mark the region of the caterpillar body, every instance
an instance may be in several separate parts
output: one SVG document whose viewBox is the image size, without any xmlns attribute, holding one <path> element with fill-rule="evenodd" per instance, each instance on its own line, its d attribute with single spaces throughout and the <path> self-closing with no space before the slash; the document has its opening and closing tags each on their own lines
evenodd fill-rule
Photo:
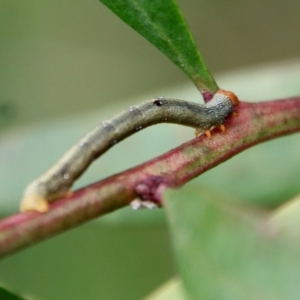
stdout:
<svg viewBox="0 0 300 300">
<path fill-rule="evenodd" d="M 160 123 L 174 123 L 195 128 L 197 133 L 207 131 L 217 126 L 223 126 L 228 116 L 234 112 L 234 108 L 239 102 L 237 97 L 230 91 L 219 90 L 207 104 L 198 104 L 182 100 L 159 98 L 134 106 L 110 119 L 101 123 L 80 139 L 51 169 L 28 185 L 24 192 L 20 207 L 20 211 L 28 211 L 32 210 L 43 212 L 48 211 L 48 203 L 60 197 L 67 196 L 73 183 L 88 167 L 94 160 L 118 142 L 124 139 L 137 131 L 152 125 Z"/>
</svg>

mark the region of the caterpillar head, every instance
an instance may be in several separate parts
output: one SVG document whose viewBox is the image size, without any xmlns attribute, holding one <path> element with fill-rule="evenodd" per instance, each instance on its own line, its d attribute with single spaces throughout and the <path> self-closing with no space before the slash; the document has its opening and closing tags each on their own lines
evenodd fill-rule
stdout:
<svg viewBox="0 0 300 300">
<path fill-rule="evenodd" d="M 239 100 L 237 96 L 233 93 L 232 92 L 220 89 L 219 89 L 216 94 L 220 94 L 225 96 L 226 97 L 231 101 L 234 106 L 238 105 L 239 104 Z"/>
</svg>

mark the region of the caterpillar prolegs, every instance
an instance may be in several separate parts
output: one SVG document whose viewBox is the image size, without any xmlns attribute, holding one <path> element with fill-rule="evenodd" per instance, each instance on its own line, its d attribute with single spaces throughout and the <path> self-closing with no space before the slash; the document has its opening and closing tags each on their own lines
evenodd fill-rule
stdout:
<svg viewBox="0 0 300 300">
<path fill-rule="evenodd" d="M 70 189 L 75 180 L 84 172 L 93 161 L 110 148 L 117 143 L 136 132 L 149 126 L 160 123 L 174 123 L 195 128 L 197 135 L 205 131 L 209 137 L 211 128 L 218 126 L 223 127 L 227 117 L 234 112 L 234 108 L 239 102 L 238 98 L 230 91 L 219 90 L 207 104 L 198 104 L 182 100 L 159 98 L 136 105 L 106 121 L 102 122 L 79 140 L 54 166 L 41 176 L 28 185 L 24 192 L 20 207 L 21 211 L 35 210 L 40 212 L 44 212 L 48 210 L 48 203 L 60 197 L 66 196 L 70 193 Z"/>
</svg>

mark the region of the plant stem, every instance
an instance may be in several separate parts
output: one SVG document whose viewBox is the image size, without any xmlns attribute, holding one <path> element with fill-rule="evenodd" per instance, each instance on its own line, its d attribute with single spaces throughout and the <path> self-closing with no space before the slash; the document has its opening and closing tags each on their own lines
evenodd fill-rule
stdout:
<svg viewBox="0 0 300 300">
<path fill-rule="evenodd" d="M 0 221 L 0 257 L 4 256 L 72 227 L 125 206 L 138 196 L 144 199 L 148 197 L 141 187 L 152 188 L 151 195 L 155 195 L 154 200 L 159 202 L 162 191 L 167 187 L 179 187 L 199 175 L 240 152 L 258 143 L 274 138 L 295 132 L 300 131 L 300 96 L 289 99 L 257 103 L 241 102 L 237 109 L 238 116 L 229 118 L 226 124 L 227 132 L 224 136 L 216 128 L 213 132 L 213 138 L 209 139 L 204 135 L 194 139 L 148 162 L 98 182 L 74 192 L 70 198 L 62 198 L 52 203 L 48 212 L 43 214 L 35 212 L 20 213 L 8 217 Z"/>
</svg>

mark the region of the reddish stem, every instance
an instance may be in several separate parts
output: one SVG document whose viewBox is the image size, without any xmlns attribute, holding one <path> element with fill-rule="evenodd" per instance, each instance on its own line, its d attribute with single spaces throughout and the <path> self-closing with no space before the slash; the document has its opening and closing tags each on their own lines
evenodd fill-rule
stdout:
<svg viewBox="0 0 300 300">
<path fill-rule="evenodd" d="M 288 99 L 268 102 L 256 103 L 241 102 L 237 109 L 238 117 L 231 117 L 226 121 L 227 134 L 221 134 L 216 128 L 213 132 L 213 138 L 209 139 L 203 135 L 188 142 L 150 161 L 74 192 L 72 197 L 59 199 L 50 205 L 50 210 L 44 214 L 33 212 L 15 214 L 0 221 L 0 256 L 6 255 L 31 244 L 75 226 L 99 216 L 110 212 L 127 205 L 138 195 L 143 199 L 152 198 L 158 203 L 162 192 L 165 187 L 179 187 L 199 175 L 247 148 L 263 141 L 295 132 L 300 130 L 300 97 Z"/>
</svg>

